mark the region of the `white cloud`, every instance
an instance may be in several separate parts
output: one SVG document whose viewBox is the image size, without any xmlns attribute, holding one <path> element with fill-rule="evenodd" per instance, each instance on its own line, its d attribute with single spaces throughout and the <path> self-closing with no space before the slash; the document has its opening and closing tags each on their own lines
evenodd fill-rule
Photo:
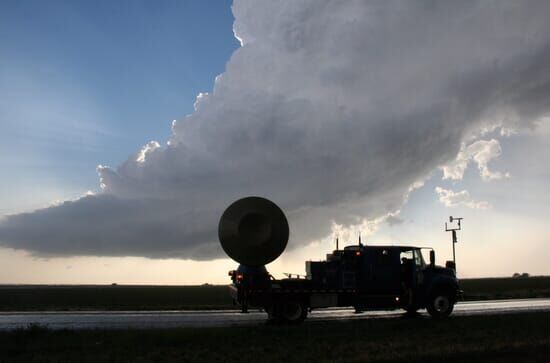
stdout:
<svg viewBox="0 0 550 363">
<path fill-rule="evenodd" d="M 448 207 L 452 207 L 462 205 L 475 209 L 486 209 L 490 207 L 489 203 L 485 201 L 476 201 L 472 199 L 468 191 L 464 190 L 457 192 L 439 187 L 436 187 L 435 190 L 439 197 L 439 201 L 443 204 Z"/>
<path fill-rule="evenodd" d="M 358 243 L 360 237 L 363 244 L 366 243 L 366 238 L 374 234 L 378 230 L 380 225 L 387 217 L 384 217 L 373 220 L 364 219 L 356 224 L 350 225 L 346 225 L 338 224 L 333 222 L 331 234 L 333 240 L 338 237 L 341 244 L 341 246 L 348 244 Z"/>
<path fill-rule="evenodd" d="M 501 127 L 499 132 L 501 137 L 510 137 L 517 134 L 518 133 L 516 129 L 512 128 Z"/>
<path fill-rule="evenodd" d="M 320 0 L 263 2 L 252 0 L 234 1 L 235 33 L 244 45 L 231 56 L 224 73 L 216 78 L 213 93 L 198 95 L 195 113 L 174 123 L 168 145 L 142 155 L 138 152 L 116 168 L 98 167 L 102 193 L 34 212 L 6 217 L 0 226 L 0 244 L 44 254 L 130 255 L 205 259 L 223 256 L 216 237 L 217 220 L 227 205 L 237 198 L 249 195 L 263 195 L 276 201 L 288 214 L 291 226 L 291 248 L 331 235 L 331 221 L 343 226 L 354 226 L 398 210 L 415 183 L 455 158 L 462 142 L 497 119 L 504 120 L 503 127 L 522 128 L 549 114 L 550 78 L 550 42 L 549 1 L 532 2 L 529 6 L 503 1 L 463 2 L 386 1 L 382 2 Z M 485 166 L 496 152 L 490 148 L 474 155 L 484 178 L 499 177 Z M 460 167 L 454 175 L 463 175 Z"/>
<path fill-rule="evenodd" d="M 486 181 L 501 179 L 510 177 L 510 173 L 504 173 L 497 171 L 491 171 L 488 166 L 488 163 L 493 159 L 501 155 L 501 147 L 499 141 L 495 139 L 489 140 L 479 140 L 472 143 L 467 146 L 463 144 L 455 160 L 441 167 L 443 174 L 443 179 L 459 180 L 463 178 L 465 170 L 470 162 L 474 162 L 477 164 L 481 178 Z"/>
<path fill-rule="evenodd" d="M 147 154 L 151 153 L 160 148 L 160 144 L 156 141 L 150 141 L 150 142 L 143 146 L 141 150 L 139 151 L 137 156 L 135 160 L 140 163 L 144 163 L 146 159 Z"/>
</svg>

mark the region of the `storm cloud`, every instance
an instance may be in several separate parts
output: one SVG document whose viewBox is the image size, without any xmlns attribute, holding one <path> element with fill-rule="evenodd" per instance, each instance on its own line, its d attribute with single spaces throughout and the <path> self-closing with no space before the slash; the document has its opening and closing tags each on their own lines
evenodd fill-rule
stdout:
<svg viewBox="0 0 550 363">
<path fill-rule="evenodd" d="M 224 73 L 216 78 L 212 93 L 198 95 L 194 113 L 174 123 L 169 143 L 150 142 L 117 168 L 99 166 L 101 193 L 36 211 L 4 217 L 0 224 L 0 245 L 44 255 L 80 255 L 170 257 L 210 259 L 224 256 L 216 237 L 217 220 L 226 206 L 239 197 L 261 195 L 276 201 L 289 216 L 292 248 L 329 235 L 332 222 L 342 225 L 357 224 L 365 218 L 377 218 L 400 209 L 412 187 L 458 156 L 462 144 L 483 129 L 498 125 L 508 128 L 531 127 L 550 112 L 550 3 L 546 1 L 470 1 L 466 2 L 289 0 L 285 1 L 236 0 L 233 6 L 235 35 L 243 45 L 230 57 Z"/>
</svg>

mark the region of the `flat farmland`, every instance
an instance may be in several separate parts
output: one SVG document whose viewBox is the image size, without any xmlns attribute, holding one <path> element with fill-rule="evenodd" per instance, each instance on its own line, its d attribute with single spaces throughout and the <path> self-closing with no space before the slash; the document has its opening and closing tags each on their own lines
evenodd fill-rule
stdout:
<svg viewBox="0 0 550 363">
<path fill-rule="evenodd" d="M 87 285 L 74 286 L 66 285 L 57 286 L 47 285 L 26 285 L 22 286 L 0 286 L 0 311 L 25 311 L 42 310 L 46 311 L 87 310 L 205 310 L 234 308 L 230 299 L 227 286 L 173 286 Z"/>
<path fill-rule="evenodd" d="M 56 311 L 79 310 L 196 310 L 235 309 L 229 297 L 226 285 L 176 286 L 145 286 L 123 285 L 83 285 L 79 286 L 65 285 L 2 285 L 0 289 L 0 311 L 30 311 L 45 310 Z M 510 299 L 525 298 L 550 297 L 550 276 L 545 276 L 524 278 L 494 278 L 464 279 L 460 281 L 461 287 L 465 292 L 465 301 L 477 300 Z"/>
</svg>

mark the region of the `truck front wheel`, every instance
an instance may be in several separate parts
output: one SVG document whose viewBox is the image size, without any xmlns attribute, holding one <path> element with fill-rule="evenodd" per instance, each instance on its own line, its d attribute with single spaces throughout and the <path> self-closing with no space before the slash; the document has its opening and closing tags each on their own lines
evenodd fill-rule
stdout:
<svg viewBox="0 0 550 363">
<path fill-rule="evenodd" d="M 445 318 L 449 316 L 453 310 L 454 306 L 454 301 L 451 294 L 446 291 L 440 291 L 433 294 L 428 303 L 427 308 L 428 313 L 434 318 L 440 319 Z"/>
</svg>

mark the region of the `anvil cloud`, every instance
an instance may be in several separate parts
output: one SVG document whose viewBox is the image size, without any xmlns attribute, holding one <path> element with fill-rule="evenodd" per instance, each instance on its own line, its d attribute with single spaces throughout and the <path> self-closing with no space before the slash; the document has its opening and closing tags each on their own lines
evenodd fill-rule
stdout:
<svg viewBox="0 0 550 363">
<path fill-rule="evenodd" d="M 224 256 L 218 245 L 216 231 L 218 219 L 226 206 L 238 197 L 261 194 L 280 204 L 290 217 L 291 246 L 300 246 L 329 234 L 332 222 L 349 226 L 366 218 L 376 218 L 400 209 L 413 185 L 456 158 L 463 143 L 481 130 L 499 125 L 508 128 L 532 127 L 537 120 L 550 114 L 550 21 L 550 3 L 546 1 L 470 1 L 466 2 L 289 0 L 277 1 L 235 0 L 233 7 L 235 35 L 243 45 L 231 56 L 224 73 L 215 79 L 213 92 L 198 96 L 194 113 L 172 124 L 173 134 L 165 147 L 152 141 L 117 168 L 98 167 L 102 192 L 45 209 L 5 217 L 0 223 L 0 245 L 44 255 L 81 255 L 171 257 L 210 259 Z"/>
</svg>

